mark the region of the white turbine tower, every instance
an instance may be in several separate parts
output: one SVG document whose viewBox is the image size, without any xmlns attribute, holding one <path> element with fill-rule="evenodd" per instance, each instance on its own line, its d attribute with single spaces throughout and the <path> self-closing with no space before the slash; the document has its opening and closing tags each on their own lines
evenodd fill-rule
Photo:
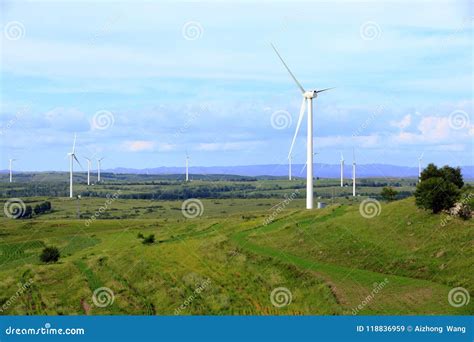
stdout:
<svg viewBox="0 0 474 342">
<path fill-rule="evenodd" d="M 291 153 L 288 157 L 289 165 L 289 179 L 291 182 L 292 178 L 292 158 Z"/>
<path fill-rule="evenodd" d="M 341 152 L 340 169 L 340 186 L 343 187 L 344 177 L 344 158 L 342 153 Z"/>
<path fill-rule="evenodd" d="M 101 161 L 106 157 L 101 157 L 103 158 L 99 158 L 97 159 L 98 169 L 98 175 L 97 182 L 100 182 L 101 178 Z"/>
<path fill-rule="evenodd" d="M 12 167 L 13 161 L 16 161 L 16 159 L 9 159 L 9 182 L 12 183 Z"/>
<path fill-rule="evenodd" d="M 188 182 L 189 180 L 189 156 L 186 150 L 186 154 L 185 171 L 185 181 Z"/>
<path fill-rule="evenodd" d="M 70 165 L 70 196 L 68 197 L 72 198 L 73 196 L 73 170 L 74 160 L 80 165 L 81 165 L 75 153 L 76 137 L 77 137 L 75 133 L 74 138 L 74 140 L 72 148 L 72 152 L 68 153 Z"/>
<path fill-rule="evenodd" d="M 90 176 L 91 164 L 92 162 L 90 158 L 85 157 L 85 158 L 87 161 L 87 185 L 90 185 Z"/>
<path fill-rule="evenodd" d="M 425 152 L 423 152 L 418 159 L 418 167 L 419 171 L 418 176 L 418 182 L 421 182 L 421 171 L 422 173 L 421 163 L 424 153 Z"/>
<path fill-rule="evenodd" d="M 312 104 L 313 98 L 317 97 L 319 93 L 332 89 L 330 88 L 319 90 L 312 90 L 306 91 L 293 74 L 273 44 L 271 45 L 280 60 L 302 93 L 303 98 L 300 110 L 300 114 L 298 120 L 295 133 L 290 149 L 289 155 L 291 155 L 292 151 L 305 111 L 306 101 L 308 106 L 307 123 L 307 162 L 306 160 L 307 168 L 306 193 L 306 209 L 313 209 L 313 123 Z"/>
<path fill-rule="evenodd" d="M 352 176 L 353 193 L 353 197 L 357 196 L 356 195 L 356 166 L 355 155 L 355 151 L 353 148 L 353 153 Z"/>
</svg>

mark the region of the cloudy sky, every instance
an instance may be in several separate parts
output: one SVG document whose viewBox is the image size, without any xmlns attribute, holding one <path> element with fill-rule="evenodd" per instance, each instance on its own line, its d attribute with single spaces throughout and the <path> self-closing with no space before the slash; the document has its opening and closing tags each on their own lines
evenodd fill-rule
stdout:
<svg viewBox="0 0 474 342">
<path fill-rule="evenodd" d="M 314 104 L 314 149 L 319 152 L 316 162 L 337 163 L 341 152 L 349 159 L 354 146 L 359 164 L 380 163 L 415 166 L 419 155 L 424 152 L 424 162 L 472 166 L 474 130 L 473 107 L 473 6 L 471 1 L 392 1 L 270 2 L 261 3 L 246 1 L 225 4 L 216 2 L 158 3 L 134 1 L 113 2 L 1 1 L 1 42 L 0 169 L 6 169 L 9 157 L 18 158 L 17 170 L 67 170 L 65 155 L 71 148 L 74 132 L 77 132 L 77 154 L 81 157 L 106 157 L 104 168 L 133 167 L 182 166 L 187 149 L 193 165 L 240 165 L 285 163 L 297 120 L 302 97 L 270 47 L 272 41 L 306 88 L 338 87 L 322 94 Z M 293 155 L 296 163 L 304 163 L 306 129 L 304 124 Z"/>
</svg>

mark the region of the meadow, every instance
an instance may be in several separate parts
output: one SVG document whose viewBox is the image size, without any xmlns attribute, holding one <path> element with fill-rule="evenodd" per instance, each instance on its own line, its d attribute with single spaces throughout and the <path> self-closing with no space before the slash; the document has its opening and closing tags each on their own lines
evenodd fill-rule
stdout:
<svg viewBox="0 0 474 342">
<path fill-rule="evenodd" d="M 384 179 L 361 180 L 360 195 L 352 199 L 350 187 L 339 188 L 337 180 L 316 180 L 315 199 L 327 203 L 327 207 L 310 211 L 304 209 L 304 182 L 300 180 L 238 178 L 213 176 L 197 177 L 187 185 L 177 177 L 130 176 L 120 179 L 107 174 L 103 183 L 94 186 L 78 185 L 79 198 L 69 199 L 62 190 L 67 183 L 50 177 L 34 187 L 29 179 L 10 184 L 2 182 L 0 188 L 3 200 L 18 196 L 28 206 L 50 200 L 53 211 L 28 219 L 11 219 L 4 214 L 0 219 L 0 313 L 14 315 L 84 315 L 93 314 L 180 315 L 321 315 L 474 314 L 474 303 L 458 307 L 449 304 L 448 293 L 455 286 L 473 290 L 474 228 L 471 222 L 443 214 L 435 215 L 417 208 L 412 197 L 414 179 L 391 179 L 402 196 L 394 202 L 383 202 L 379 197 Z M 45 264 L 38 259 L 44 246 L 57 246 L 62 256 L 57 263 Z M 366 217 L 360 211 L 362 201 L 368 197 L 380 199 L 375 217 Z M 144 244 L 141 236 L 155 235 L 154 243 Z M 107 288 L 104 299 L 96 290 Z"/>
</svg>

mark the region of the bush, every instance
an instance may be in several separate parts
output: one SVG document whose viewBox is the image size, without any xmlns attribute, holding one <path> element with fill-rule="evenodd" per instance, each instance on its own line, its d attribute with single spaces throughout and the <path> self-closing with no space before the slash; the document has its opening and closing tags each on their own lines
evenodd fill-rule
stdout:
<svg viewBox="0 0 474 342">
<path fill-rule="evenodd" d="M 391 187 L 384 187 L 381 192 L 381 195 L 383 199 L 387 201 L 391 201 L 395 200 L 396 195 L 397 197 L 398 192 Z"/>
<path fill-rule="evenodd" d="M 57 247 L 47 247 L 45 248 L 44 248 L 40 256 L 40 260 L 45 263 L 54 263 L 58 261 L 60 257 L 60 253 Z"/>
<path fill-rule="evenodd" d="M 155 236 L 154 234 L 150 234 L 150 235 L 145 238 L 144 237 L 143 244 L 153 244 L 155 241 Z"/>
<path fill-rule="evenodd" d="M 141 232 L 137 234 L 137 238 L 142 239 L 144 239 L 144 236 Z"/>
<path fill-rule="evenodd" d="M 418 206 L 428 210 L 432 210 L 433 213 L 439 213 L 440 211 L 450 209 L 460 197 L 460 190 L 454 184 L 440 177 L 436 177 L 425 180 L 422 180 L 417 186 L 415 193 L 416 203 Z"/>
</svg>

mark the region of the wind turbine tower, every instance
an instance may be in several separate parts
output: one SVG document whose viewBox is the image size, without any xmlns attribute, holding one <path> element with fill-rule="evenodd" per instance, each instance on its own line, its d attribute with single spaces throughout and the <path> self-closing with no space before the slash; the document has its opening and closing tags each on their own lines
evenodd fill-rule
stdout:
<svg viewBox="0 0 474 342">
<path fill-rule="evenodd" d="M 291 182 L 292 178 L 292 158 L 291 153 L 288 157 L 289 165 L 289 179 Z"/>
<path fill-rule="evenodd" d="M 97 159 L 98 167 L 98 180 L 96 181 L 100 182 L 101 180 L 101 162 L 104 158 L 105 157 Z"/>
<path fill-rule="evenodd" d="M 16 161 L 16 159 L 9 159 L 9 182 L 12 183 L 12 167 L 13 161 Z"/>
<path fill-rule="evenodd" d="M 87 185 L 90 185 L 90 175 L 91 163 L 91 159 L 86 157 L 85 159 L 87 160 Z"/>
<path fill-rule="evenodd" d="M 291 156 L 292 151 L 305 111 L 305 105 L 307 104 L 307 155 L 307 159 L 306 163 L 307 167 L 306 192 L 306 209 L 313 209 L 313 114 L 312 101 L 317 97 L 319 93 L 332 89 L 330 88 L 319 90 L 310 90 L 306 91 L 293 74 L 283 59 L 274 45 L 272 44 L 273 49 L 282 63 L 301 92 L 303 97 L 296 129 L 295 134 L 290 149 L 289 155 Z"/>
<path fill-rule="evenodd" d="M 422 153 L 418 159 L 418 163 L 419 173 L 418 182 L 421 182 L 421 173 L 422 171 L 421 164 L 424 153 Z"/>
<path fill-rule="evenodd" d="M 343 181 L 344 183 L 344 158 L 342 153 L 341 153 L 340 170 L 340 186 L 342 187 L 344 186 Z"/>
<path fill-rule="evenodd" d="M 357 196 L 356 195 L 356 169 L 355 152 L 353 148 L 353 156 L 352 173 L 353 197 Z"/>
<path fill-rule="evenodd" d="M 188 182 L 189 180 L 189 156 L 187 152 L 186 151 L 186 156 L 185 173 L 185 181 Z"/>
<path fill-rule="evenodd" d="M 76 137 L 77 139 L 76 133 L 74 136 L 74 143 L 73 141 L 72 151 L 69 153 L 68 154 L 70 161 L 70 196 L 68 197 L 72 198 L 73 196 L 73 170 L 74 160 L 80 165 L 81 165 L 75 153 Z"/>
</svg>

